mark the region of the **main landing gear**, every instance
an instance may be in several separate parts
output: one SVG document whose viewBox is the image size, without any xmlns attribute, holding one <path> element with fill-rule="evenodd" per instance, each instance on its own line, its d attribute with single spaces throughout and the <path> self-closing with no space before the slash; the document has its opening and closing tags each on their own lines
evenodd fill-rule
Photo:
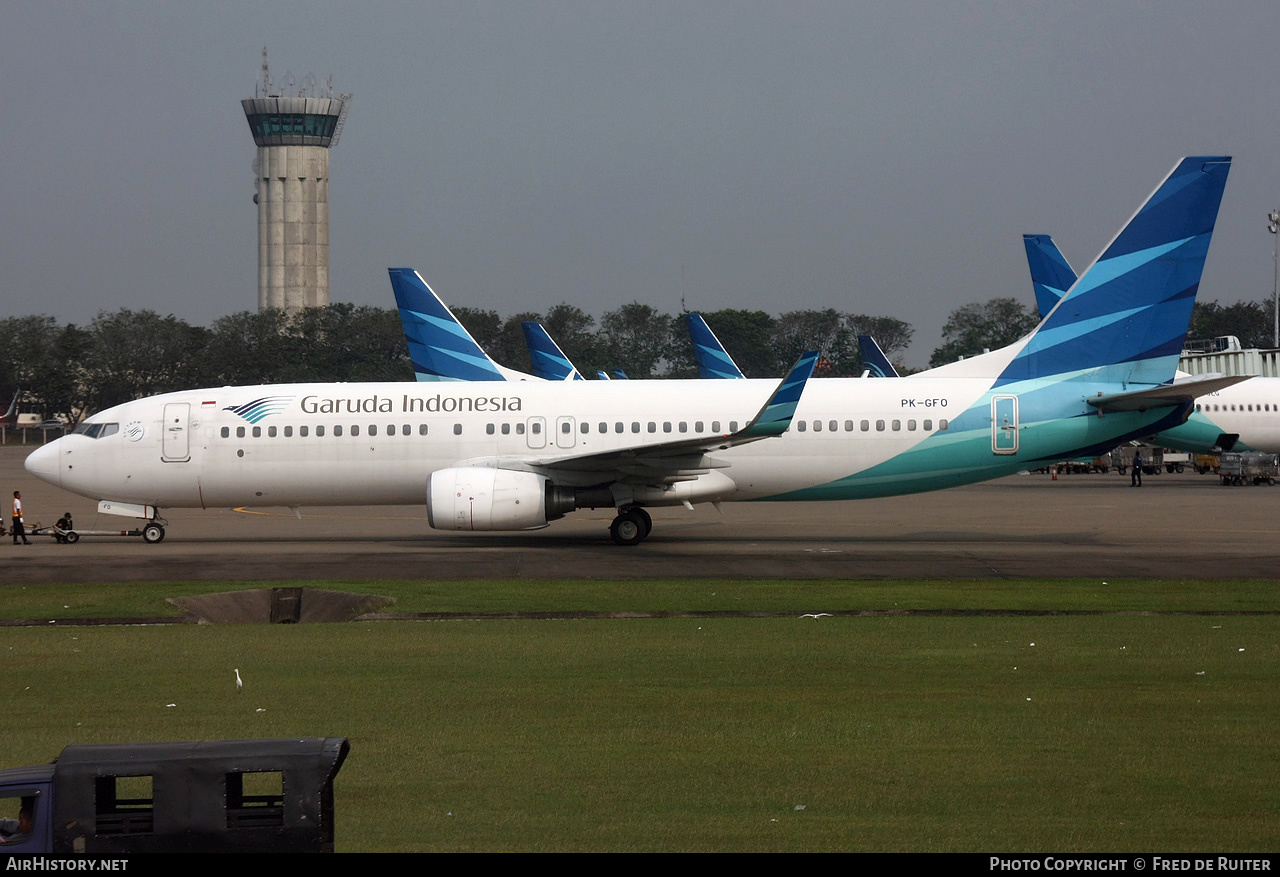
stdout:
<svg viewBox="0 0 1280 877">
<path fill-rule="evenodd" d="M 611 522 L 610 531 L 611 537 L 616 544 L 623 546 L 630 546 L 638 544 L 648 537 L 652 529 L 652 520 L 650 516 L 643 508 L 636 506 L 620 509 L 618 516 Z"/>
</svg>

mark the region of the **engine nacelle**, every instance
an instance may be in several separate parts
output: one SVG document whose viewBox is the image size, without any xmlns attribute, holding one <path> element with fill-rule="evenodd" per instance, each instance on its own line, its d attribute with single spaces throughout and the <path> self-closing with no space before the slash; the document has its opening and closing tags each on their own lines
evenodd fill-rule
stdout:
<svg viewBox="0 0 1280 877">
<path fill-rule="evenodd" d="M 432 528 L 446 530 L 520 530 L 540 528 L 574 508 L 572 495 L 557 488 L 544 476 L 531 472 L 485 467 L 458 467 L 432 472 L 427 481 L 427 507 L 429 524 Z"/>
</svg>

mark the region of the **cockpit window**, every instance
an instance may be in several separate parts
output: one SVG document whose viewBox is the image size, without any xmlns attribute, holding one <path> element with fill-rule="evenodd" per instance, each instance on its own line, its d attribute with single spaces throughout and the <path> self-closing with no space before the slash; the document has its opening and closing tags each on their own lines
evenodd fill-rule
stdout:
<svg viewBox="0 0 1280 877">
<path fill-rule="evenodd" d="M 107 437 L 118 433 L 119 429 L 118 423 L 80 423 L 73 432 L 73 434 L 80 434 L 92 439 Z"/>
</svg>

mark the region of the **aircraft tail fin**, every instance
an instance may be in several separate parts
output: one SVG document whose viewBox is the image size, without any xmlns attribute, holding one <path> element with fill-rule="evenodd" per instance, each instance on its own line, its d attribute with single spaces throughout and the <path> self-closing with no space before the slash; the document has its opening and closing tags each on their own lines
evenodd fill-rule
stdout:
<svg viewBox="0 0 1280 877">
<path fill-rule="evenodd" d="M 539 321 L 522 321 L 522 327 L 533 365 L 534 372 L 537 376 L 546 380 L 584 380 L 582 376 Z"/>
<path fill-rule="evenodd" d="M 861 334 L 857 336 L 861 354 L 863 368 L 868 371 L 870 377 L 899 377 L 898 373 L 871 335 Z"/>
<path fill-rule="evenodd" d="M 1024 234 L 1024 243 L 1037 305 L 1042 318 L 1047 315 L 1078 279 L 1075 272 L 1049 235 Z"/>
<path fill-rule="evenodd" d="M 482 349 L 417 272 L 410 268 L 390 268 L 389 273 L 398 308 L 403 322 L 411 358 L 418 381 L 507 381 L 501 369 Z"/>
<path fill-rule="evenodd" d="M 744 379 L 744 375 L 699 313 L 685 313 L 685 318 L 693 345 L 699 371 L 699 376 L 704 379 Z"/>
<path fill-rule="evenodd" d="M 1077 377 L 1124 384 L 1155 385 L 1172 381 L 1185 337 L 1231 163 L 1230 156 L 1194 156 L 1182 159 L 1096 260 L 1028 337 L 1021 341 L 994 386 L 1049 377 Z"/>
</svg>

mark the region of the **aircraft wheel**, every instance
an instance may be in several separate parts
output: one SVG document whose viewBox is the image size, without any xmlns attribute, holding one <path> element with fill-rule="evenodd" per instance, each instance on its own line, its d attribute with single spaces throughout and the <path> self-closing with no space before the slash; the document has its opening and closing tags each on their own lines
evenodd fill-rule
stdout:
<svg viewBox="0 0 1280 877">
<path fill-rule="evenodd" d="M 74 544 L 78 542 L 80 538 L 79 534 L 72 530 L 69 530 L 64 535 L 64 539 L 67 544 Z"/>
<path fill-rule="evenodd" d="M 649 534 L 644 524 L 644 518 L 634 509 L 630 509 L 619 514 L 612 523 L 610 529 L 610 535 L 614 542 L 621 546 L 631 546 L 639 544 Z"/>
<path fill-rule="evenodd" d="M 165 533 L 164 528 L 157 524 L 149 524 L 143 530 L 143 536 L 144 542 L 152 544 L 158 543 L 164 539 Z"/>
<path fill-rule="evenodd" d="M 653 524 L 652 518 L 644 508 L 637 507 L 631 510 L 631 511 L 640 517 L 644 528 L 644 539 L 648 536 L 652 530 Z"/>
</svg>

